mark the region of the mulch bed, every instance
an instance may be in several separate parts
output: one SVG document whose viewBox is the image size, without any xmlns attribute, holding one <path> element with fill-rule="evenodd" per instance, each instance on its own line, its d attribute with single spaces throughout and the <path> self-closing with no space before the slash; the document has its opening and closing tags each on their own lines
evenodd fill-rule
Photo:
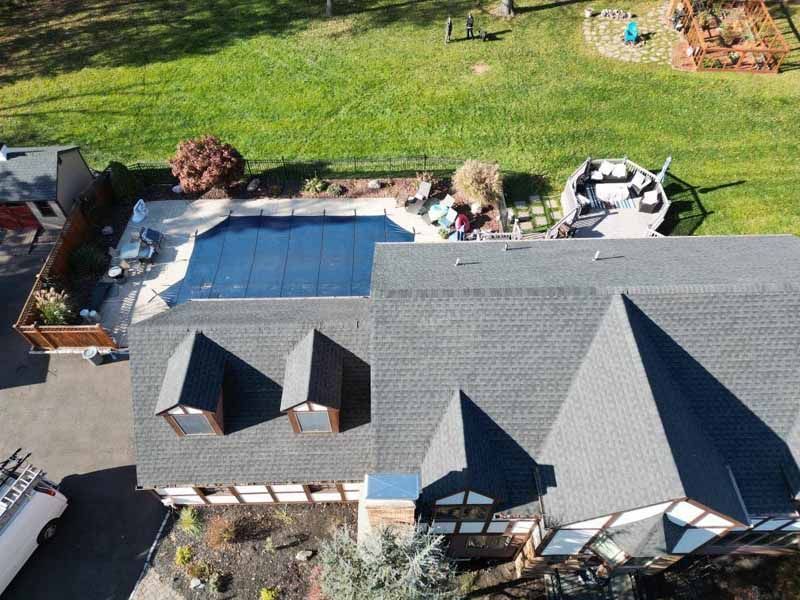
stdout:
<svg viewBox="0 0 800 600">
<path fill-rule="evenodd" d="M 198 538 L 184 532 L 176 526 L 177 514 L 170 521 L 153 560 L 153 566 L 164 582 L 170 582 L 174 589 L 189 599 L 210 598 L 230 598 L 257 599 L 261 588 L 280 588 L 280 600 L 306 600 L 318 563 L 317 553 L 321 542 L 329 537 L 337 528 L 346 525 L 355 533 L 356 509 L 355 504 L 271 505 L 201 507 L 197 508 L 203 520 L 203 530 Z M 189 544 L 194 554 L 193 563 L 206 563 L 212 571 L 221 573 L 225 591 L 217 594 L 208 589 L 190 590 L 191 575 L 187 574 L 187 568 L 176 566 L 174 560 L 176 547 Z M 214 515 L 224 515 L 236 523 L 236 536 L 233 541 L 217 549 L 210 548 L 206 541 L 207 524 Z M 309 549 L 315 553 L 309 561 L 296 561 L 297 552 Z"/>
</svg>

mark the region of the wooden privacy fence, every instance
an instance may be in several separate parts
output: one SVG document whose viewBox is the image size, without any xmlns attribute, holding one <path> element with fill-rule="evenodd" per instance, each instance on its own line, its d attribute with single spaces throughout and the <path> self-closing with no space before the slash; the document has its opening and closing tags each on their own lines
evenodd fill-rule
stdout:
<svg viewBox="0 0 800 600">
<path fill-rule="evenodd" d="M 59 237 L 40 271 L 36 276 L 34 284 L 13 327 L 36 349 L 54 350 L 59 349 L 81 349 L 91 346 L 114 349 L 119 348 L 113 338 L 100 324 L 82 325 L 43 325 L 37 323 L 38 316 L 34 300 L 35 293 L 50 286 L 53 280 L 59 278 L 63 279 L 69 276 L 69 256 L 76 248 L 87 241 L 91 235 L 91 226 L 80 208 L 76 207 L 71 213 L 66 222 Z"/>
</svg>

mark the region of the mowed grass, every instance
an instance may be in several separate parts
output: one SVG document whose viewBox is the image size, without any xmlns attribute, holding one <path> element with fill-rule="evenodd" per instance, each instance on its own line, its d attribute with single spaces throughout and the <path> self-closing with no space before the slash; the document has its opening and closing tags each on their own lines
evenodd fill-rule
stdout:
<svg viewBox="0 0 800 600">
<path fill-rule="evenodd" d="M 796 35 L 800 6 L 775 13 L 793 52 L 780 76 L 680 73 L 662 65 L 635 65 L 602 58 L 584 44 L 581 29 L 586 1 L 521 0 L 517 17 L 510 21 L 491 17 L 492 5 L 458 1 L 334 0 L 337 17 L 324 19 L 324 1 L 250 0 L 13 0 L 0 10 L 0 137 L 13 143 L 78 143 L 95 168 L 113 159 L 128 162 L 166 159 L 180 139 L 204 133 L 215 133 L 252 158 L 319 158 L 427 155 L 498 160 L 505 169 L 542 176 L 553 194 L 559 193 L 566 176 L 587 156 L 626 156 L 656 170 L 668 154 L 674 157 L 672 172 L 696 190 L 677 205 L 687 224 L 677 232 L 702 234 L 800 232 L 800 39 Z M 463 19 L 469 9 L 476 15 L 476 26 L 498 33 L 495 41 L 442 43 L 446 14 L 454 15 L 456 39 L 463 37 Z M 640 11 L 651 3 L 619 1 L 618 5 Z M 489 67 L 480 75 L 472 71 L 479 63 Z"/>
</svg>

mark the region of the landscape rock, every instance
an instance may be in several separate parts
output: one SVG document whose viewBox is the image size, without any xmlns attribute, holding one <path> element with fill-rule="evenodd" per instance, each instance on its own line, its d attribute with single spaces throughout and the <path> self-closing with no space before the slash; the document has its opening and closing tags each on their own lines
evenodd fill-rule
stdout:
<svg viewBox="0 0 800 600">
<path fill-rule="evenodd" d="M 311 559 L 314 553 L 312 550 L 303 550 L 298 552 L 295 556 L 295 560 L 305 562 Z"/>
<path fill-rule="evenodd" d="M 381 182 L 378 180 L 374 179 L 369 181 L 368 180 L 367 187 L 368 189 L 373 190 L 377 190 L 381 188 Z"/>
<path fill-rule="evenodd" d="M 190 589 L 195 590 L 200 590 L 204 589 L 205 586 L 200 579 L 195 577 L 191 579 L 190 584 Z"/>
<path fill-rule="evenodd" d="M 246 190 L 251 193 L 255 192 L 259 189 L 260 185 L 260 179 L 256 178 L 253 178 L 248 184 Z"/>
</svg>

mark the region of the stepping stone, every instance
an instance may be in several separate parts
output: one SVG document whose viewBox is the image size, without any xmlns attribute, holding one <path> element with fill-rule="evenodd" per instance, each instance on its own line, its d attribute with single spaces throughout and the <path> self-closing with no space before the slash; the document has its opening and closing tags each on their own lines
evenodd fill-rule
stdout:
<svg viewBox="0 0 800 600">
<path fill-rule="evenodd" d="M 532 213 L 535 215 L 544 215 L 545 213 L 544 207 L 541 205 L 537 205 L 532 207 Z"/>
<path fill-rule="evenodd" d="M 540 201 L 541 199 L 539 194 L 534 193 L 529 197 L 529 201 L 532 203 L 536 203 Z"/>
<path fill-rule="evenodd" d="M 560 205 L 556 201 L 551 198 L 547 198 L 544 202 L 545 206 L 550 209 L 558 207 Z"/>
<path fill-rule="evenodd" d="M 558 221 L 562 218 L 562 214 L 560 210 L 552 210 L 551 213 L 551 217 L 554 221 Z"/>
<path fill-rule="evenodd" d="M 534 219 L 534 224 L 538 227 L 540 227 L 548 225 L 548 221 L 547 218 L 542 215 L 543 216 L 536 216 Z"/>
<path fill-rule="evenodd" d="M 522 222 L 520 223 L 520 227 L 523 232 L 530 232 L 534 230 L 533 224 L 529 221 L 525 221 L 527 222 Z"/>
<path fill-rule="evenodd" d="M 520 209 L 527 209 L 528 207 L 528 202 L 527 202 L 523 200 L 517 200 L 515 201 L 514 202 L 514 207 Z"/>
</svg>

